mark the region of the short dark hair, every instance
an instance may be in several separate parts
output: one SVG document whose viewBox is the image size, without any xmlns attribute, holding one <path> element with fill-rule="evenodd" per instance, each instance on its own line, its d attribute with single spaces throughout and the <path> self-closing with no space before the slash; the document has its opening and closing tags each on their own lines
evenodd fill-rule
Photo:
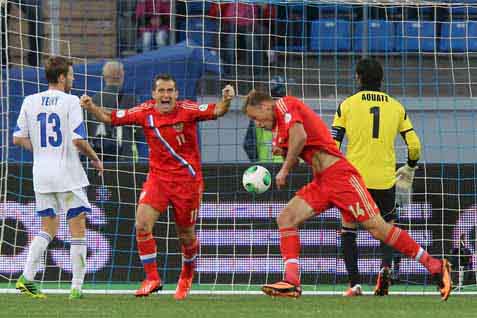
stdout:
<svg viewBox="0 0 477 318">
<path fill-rule="evenodd" d="M 175 79 L 169 74 L 160 74 L 156 76 L 153 83 L 152 88 L 153 92 L 156 88 L 156 84 L 158 80 L 169 81 L 175 82 L 174 83 L 174 87 L 177 88 L 177 84 Z"/>
<path fill-rule="evenodd" d="M 48 84 L 57 84 L 60 76 L 62 74 L 66 77 L 69 71 L 69 67 L 73 65 L 72 61 L 64 57 L 58 56 L 51 56 L 46 60 L 45 65 L 45 73 Z"/>
<path fill-rule="evenodd" d="M 356 66 L 356 72 L 360 79 L 362 87 L 360 88 L 363 90 L 380 90 L 383 79 L 383 70 L 382 66 L 379 61 L 373 58 L 367 57 L 360 59 Z"/>
<path fill-rule="evenodd" d="M 244 102 L 242 109 L 243 112 L 246 113 L 247 107 L 252 106 L 250 107 L 255 107 L 261 104 L 262 102 L 267 101 L 273 101 L 273 98 L 268 94 L 260 91 L 252 90 L 247 96 Z"/>
</svg>

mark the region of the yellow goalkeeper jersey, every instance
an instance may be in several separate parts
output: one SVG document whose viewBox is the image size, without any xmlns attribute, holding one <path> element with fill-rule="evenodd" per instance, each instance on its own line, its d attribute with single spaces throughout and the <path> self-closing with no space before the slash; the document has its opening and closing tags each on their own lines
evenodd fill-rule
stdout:
<svg viewBox="0 0 477 318">
<path fill-rule="evenodd" d="M 407 115 L 404 107 L 398 101 L 387 94 L 379 91 L 361 91 L 344 100 L 338 108 L 334 117 L 332 132 L 339 148 L 346 133 L 347 141 L 346 157 L 356 167 L 363 177 L 367 187 L 371 189 L 389 189 L 394 185 L 395 181 L 396 158 L 394 144 L 398 132 L 404 139 L 408 148 L 408 162 L 409 166 L 415 166 L 420 156 L 421 146 L 410 119 Z"/>
</svg>

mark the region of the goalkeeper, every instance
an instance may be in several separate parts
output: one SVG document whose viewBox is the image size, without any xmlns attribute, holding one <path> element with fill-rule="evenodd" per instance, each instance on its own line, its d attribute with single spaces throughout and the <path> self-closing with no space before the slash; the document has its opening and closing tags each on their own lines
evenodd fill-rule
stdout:
<svg viewBox="0 0 477 318">
<path fill-rule="evenodd" d="M 411 188 L 421 149 L 420 141 L 404 108 L 399 102 L 380 90 L 383 79 L 383 68 L 377 60 L 370 58 L 364 58 L 359 61 L 356 67 L 356 78 L 361 86 L 357 93 L 345 99 L 338 108 L 335 115 L 332 130 L 333 137 L 340 148 L 346 133 L 348 141 L 346 154 L 347 158 L 357 169 L 364 179 L 367 188 L 378 206 L 385 221 L 389 223 L 395 223 L 396 219 L 395 206 L 395 191 L 408 192 Z M 358 253 L 356 240 L 357 232 L 357 224 L 343 221 L 341 235 L 345 265 L 349 275 L 350 287 L 343 296 L 361 296 L 360 278 L 358 268 Z M 374 293 L 380 296 L 387 295 L 391 283 L 390 274 L 390 268 L 393 256 L 393 249 L 381 241 L 382 261 Z M 396 162 L 394 144 L 398 131 L 408 147 L 408 163 L 395 172 Z"/>
</svg>

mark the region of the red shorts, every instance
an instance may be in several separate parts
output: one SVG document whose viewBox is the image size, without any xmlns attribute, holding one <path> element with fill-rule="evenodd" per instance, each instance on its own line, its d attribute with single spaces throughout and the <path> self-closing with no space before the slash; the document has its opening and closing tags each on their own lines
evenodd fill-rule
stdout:
<svg viewBox="0 0 477 318">
<path fill-rule="evenodd" d="M 362 178 L 356 169 L 350 163 L 343 159 L 341 159 L 321 173 L 315 175 L 313 180 L 298 191 L 296 194 L 305 201 L 319 214 L 329 208 L 334 206 L 341 210 L 342 217 L 345 222 L 361 222 L 365 221 L 379 213 L 379 209 L 367 189 Z"/>
<path fill-rule="evenodd" d="M 158 178 L 157 175 L 149 174 L 146 181 L 143 185 L 143 188 L 139 200 L 139 204 L 145 204 L 149 205 L 161 213 L 165 212 L 169 204 L 174 208 L 174 217 L 177 225 L 183 227 L 189 227 L 195 224 L 201 201 L 203 189 L 203 184 L 201 180 L 185 180 L 169 181 Z"/>
</svg>

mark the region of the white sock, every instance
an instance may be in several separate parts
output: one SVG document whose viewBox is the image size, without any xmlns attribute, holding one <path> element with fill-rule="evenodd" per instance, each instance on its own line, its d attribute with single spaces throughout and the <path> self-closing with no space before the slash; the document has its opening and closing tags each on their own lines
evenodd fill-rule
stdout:
<svg viewBox="0 0 477 318">
<path fill-rule="evenodd" d="M 32 242 L 30 246 L 27 259 L 23 273 L 23 276 L 28 280 L 34 280 L 35 276 L 37 272 L 38 266 L 44 253 L 52 239 L 50 235 L 46 232 L 40 231 L 35 237 Z"/>
<path fill-rule="evenodd" d="M 86 270 L 86 263 L 87 251 L 86 238 L 71 238 L 70 254 L 70 258 L 72 266 L 72 276 L 73 274 L 71 289 L 75 288 L 81 290 L 82 285 L 83 283 Z"/>
</svg>

